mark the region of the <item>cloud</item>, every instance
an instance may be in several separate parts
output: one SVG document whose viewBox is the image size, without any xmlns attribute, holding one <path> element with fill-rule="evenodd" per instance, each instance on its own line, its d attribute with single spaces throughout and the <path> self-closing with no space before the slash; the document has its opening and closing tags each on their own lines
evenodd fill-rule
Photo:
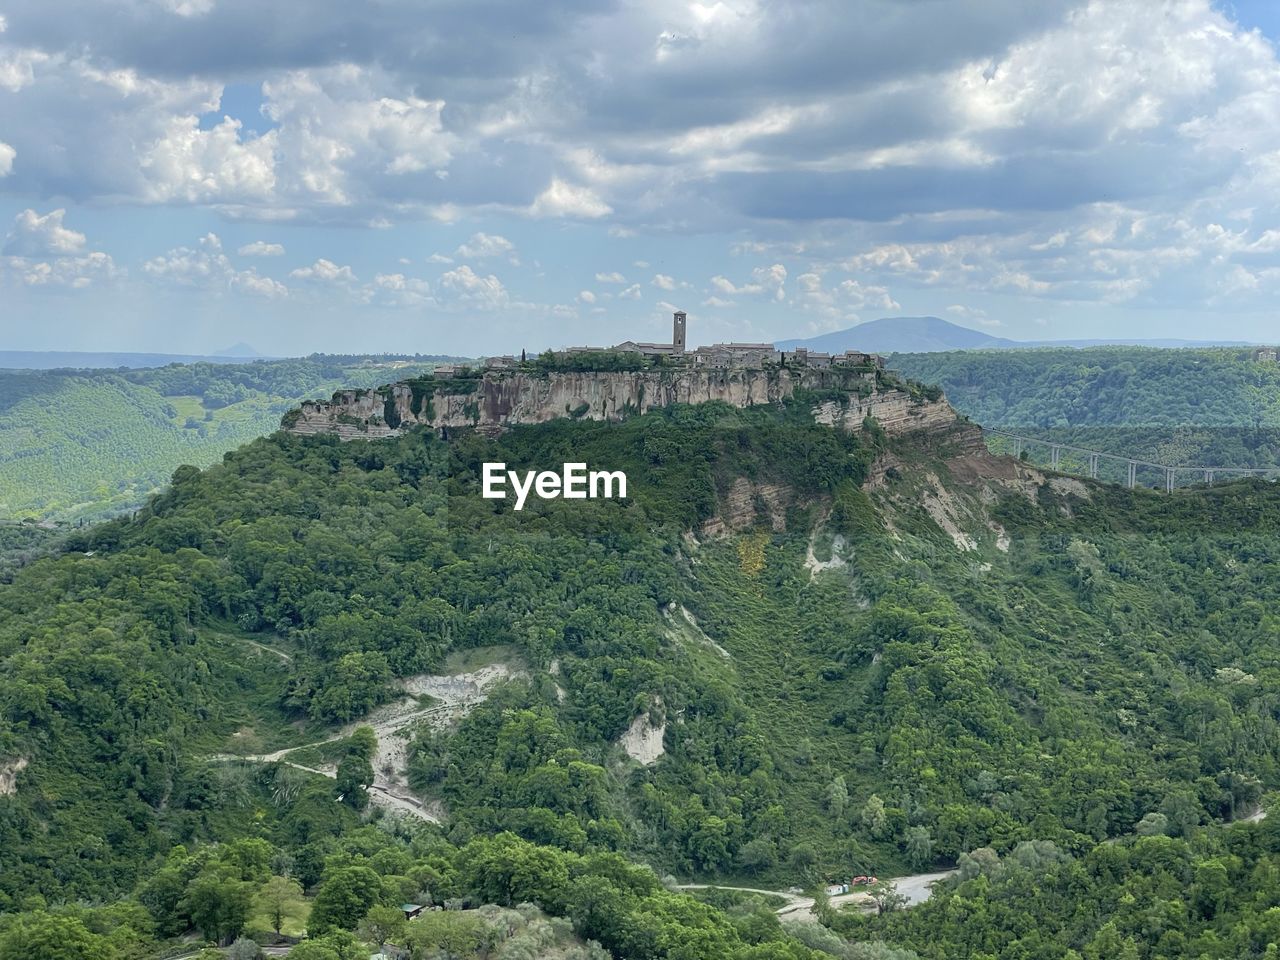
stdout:
<svg viewBox="0 0 1280 960">
<path fill-rule="evenodd" d="M 638 300 L 642 298 L 642 290 L 640 284 L 636 283 L 628 286 L 623 290 L 618 293 L 618 299 L 623 300 Z"/>
<path fill-rule="evenodd" d="M 587 290 L 579 291 L 578 299 L 584 303 L 593 304 L 597 302 L 597 297 L 595 293 Z"/>
<path fill-rule="evenodd" d="M 379 273 L 375 275 L 369 298 L 370 300 L 390 306 L 418 306 L 433 303 L 430 286 L 425 280 L 409 277 L 402 273 L 388 274 Z"/>
<path fill-rule="evenodd" d="M 613 284 L 627 284 L 626 278 L 621 274 L 617 272 L 612 272 L 606 273 L 596 272 L 595 277 L 596 281 L 600 283 Z"/>
<path fill-rule="evenodd" d="M 259 274 L 254 270 L 237 270 L 225 254 L 220 240 L 216 234 L 209 233 L 200 239 L 195 247 L 180 247 L 169 250 L 165 255 L 152 258 L 143 265 L 143 275 L 155 282 L 179 288 L 190 288 L 210 292 L 236 292 L 267 299 L 279 299 L 289 295 L 288 287 L 276 280 Z"/>
<path fill-rule="evenodd" d="M 985 310 L 958 304 L 953 304 L 946 308 L 947 312 L 959 318 L 985 327 L 992 328 L 1002 326 L 1002 322 L 997 319 L 989 318 Z"/>
<path fill-rule="evenodd" d="M 1280 216 L 1280 59 L 1268 38 L 1231 22 L 1228 5 L 1206 0 L 1060 0 L 898 5 L 893 17 L 876 16 L 872 0 L 635 5 L 497 3 L 504 30 L 490 30 L 455 4 L 428 19 L 400 0 L 367 7 L 331 0 L 254 4 L 228 0 L 133 0 L 123 5 L 12 0 L 0 38 L 0 180 L 11 197 L 66 197 L 65 204 L 195 206 L 221 217 L 356 226 L 535 218 L 600 221 L 599 237 L 682 236 L 703 247 L 731 236 L 738 250 L 789 272 L 779 279 L 712 261 L 703 293 L 759 310 L 794 299 L 838 317 L 884 300 L 870 291 L 929 286 L 950 302 L 972 292 L 1132 305 L 1267 306 L 1280 291 L 1280 250 L 1264 238 Z M 447 266 L 513 254 L 496 234 L 475 233 L 453 256 L 433 255 Z M 621 264 L 643 252 L 658 270 L 672 268 L 647 249 L 619 244 Z M 843 264 L 860 289 L 845 292 L 836 277 Z M 670 292 L 677 282 L 660 272 L 649 285 Z M 796 277 L 817 275 L 818 288 L 800 287 Z"/>
<path fill-rule="evenodd" d="M 483 276 L 477 275 L 468 265 L 462 265 L 442 275 L 439 284 L 443 298 L 455 305 L 469 307 L 482 310 L 499 310 L 510 304 L 510 297 L 503 283 L 493 274 Z"/>
<path fill-rule="evenodd" d="M 33 257 L 70 255 L 79 252 L 86 246 L 85 234 L 63 227 L 66 210 L 56 209 L 41 217 L 33 209 L 26 209 L 18 214 L 4 244 L 3 251 L 4 255 Z"/>
<path fill-rule="evenodd" d="M 785 298 L 785 283 L 787 276 L 787 268 L 782 264 L 776 263 L 767 267 L 758 267 L 753 270 L 752 281 L 739 286 L 722 275 L 711 277 L 710 284 L 717 292 L 732 295 L 760 296 L 765 295 L 779 302 Z"/>
<path fill-rule="evenodd" d="M 64 226 L 65 209 L 56 209 L 42 216 L 28 208 L 17 215 L 0 251 L 0 265 L 23 286 L 35 288 L 60 288 L 83 289 L 96 283 L 113 281 L 124 275 L 109 254 L 101 251 L 88 251 L 86 235 Z"/>
<path fill-rule="evenodd" d="M 529 211 L 536 217 L 565 217 L 589 219 L 602 217 L 612 213 L 612 208 L 590 189 L 585 187 L 575 186 L 557 178 L 536 198 Z"/>
<path fill-rule="evenodd" d="M 262 241 L 255 241 L 238 247 L 237 253 L 242 256 L 271 257 L 284 255 L 285 251 L 284 245 L 277 243 L 270 243 Z"/>
<path fill-rule="evenodd" d="M 171 13 L 181 17 L 199 17 L 207 14 L 215 7 L 215 0 L 151 0 Z"/>
<path fill-rule="evenodd" d="M 21 284 L 28 287 L 63 287 L 82 290 L 98 281 L 113 281 L 121 275 L 112 258 L 106 252 L 94 251 L 81 256 L 64 256 L 46 260 L 38 260 L 22 257 L 5 257 L 5 264 Z"/>
<path fill-rule="evenodd" d="M 358 279 L 349 265 L 340 266 L 328 259 L 322 258 L 316 260 L 314 264 L 308 267 L 298 268 L 290 272 L 290 277 L 301 280 L 330 285 L 341 284 L 355 284 Z"/>
<path fill-rule="evenodd" d="M 515 248 L 514 244 L 503 236 L 479 232 L 472 235 L 470 239 L 458 247 L 454 255 L 461 258 L 478 259 L 506 255 L 514 252 Z"/>
</svg>

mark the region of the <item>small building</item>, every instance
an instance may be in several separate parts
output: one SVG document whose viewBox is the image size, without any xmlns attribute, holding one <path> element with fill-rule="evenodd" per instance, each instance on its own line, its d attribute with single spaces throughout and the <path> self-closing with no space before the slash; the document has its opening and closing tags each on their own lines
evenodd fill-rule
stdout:
<svg viewBox="0 0 1280 960">
<path fill-rule="evenodd" d="M 433 376 L 437 378 L 450 378 L 456 376 L 461 368 L 456 365 L 438 365 L 432 369 Z"/>
<path fill-rule="evenodd" d="M 424 906 L 417 904 L 407 903 L 400 906 L 403 912 L 406 920 L 412 920 L 419 916 L 424 911 Z"/>
<path fill-rule="evenodd" d="M 514 368 L 519 362 L 514 356 L 508 355 L 488 357 L 484 363 L 485 369 L 490 369 L 497 370 Z"/>
<path fill-rule="evenodd" d="M 1261 346 L 1254 350 L 1253 355 L 1254 362 L 1277 363 L 1277 348 L 1273 346 Z"/>
</svg>

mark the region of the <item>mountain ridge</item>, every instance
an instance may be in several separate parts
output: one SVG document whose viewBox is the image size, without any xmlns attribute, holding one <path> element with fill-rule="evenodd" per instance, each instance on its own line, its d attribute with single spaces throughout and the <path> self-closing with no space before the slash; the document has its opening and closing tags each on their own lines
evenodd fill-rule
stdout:
<svg viewBox="0 0 1280 960">
<path fill-rule="evenodd" d="M 1023 349 L 1045 347 L 1139 346 L 1166 348 L 1207 347 L 1219 346 L 1240 347 L 1251 345 L 1245 341 L 1202 341 L 1168 338 L 1077 339 L 1021 341 L 992 335 L 933 316 L 910 316 L 881 318 L 838 331 L 807 338 L 795 338 L 776 341 L 775 346 L 782 351 L 800 348 L 836 354 L 852 349 L 885 354 L 941 352 L 955 350 L 988 349 Z"/>
</svg>

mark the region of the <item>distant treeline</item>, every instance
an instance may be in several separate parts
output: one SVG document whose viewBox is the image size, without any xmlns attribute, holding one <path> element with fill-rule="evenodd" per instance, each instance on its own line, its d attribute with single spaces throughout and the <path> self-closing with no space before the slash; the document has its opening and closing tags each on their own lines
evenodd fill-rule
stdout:
<svg viewBox="0 0 1280 960">
<path fill-rule="evenodd" d="M 978 351 L 895 355 L 891 365 L 908 377 L 941 386 L 953 406 L 980 424 L 1173 465 L 1280 466 L 1280 364 L 1254 361 L 1250 349 L 1161 349 L 1138 347 L 1099 348 Z"/>
</svg>

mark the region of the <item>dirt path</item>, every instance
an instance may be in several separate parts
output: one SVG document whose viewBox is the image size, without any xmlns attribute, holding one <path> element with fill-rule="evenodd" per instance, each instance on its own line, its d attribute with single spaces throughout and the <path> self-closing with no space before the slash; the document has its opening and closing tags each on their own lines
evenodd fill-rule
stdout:
<svg viewBox="0 0 1280 960">
<path fill-rule="evenodd" d="M 330 743 L 349 737 L 359 726 L 370 726 L 375 733 L 377 744 L 373 761 L 374 781 L 369 790 L 371 802 L 387 809 L 436 823 L 441 823 L 444 812 L 439 804 L 424 802 L 413 795 L 407 783 L 409 745 L 418 725 L 424 721 L 434 727 L 442 727 L 461 717 L 486 698 L 489 686 L 513 675 L 513 671 L 504 664 L 493 664 L 469 673 L 453 675 L 420 675 L 400 680 L 401 698 L 376 709 L 364 718 L 347 724 L 339 733 L 311 743 L 256 755 L 219 754 L 212 758 L 219 761 L 280 762 L 299 769 L 331 778 L 337 776 L 334 769 L 308 767 L 289 760 L 289 755 L 300 750 Z M 424 694 L 440 701 L 424 708 L 418 698 Z"/>
<path fill-rule="evenodd" d="M 718 889 L 760 894 L 785 899 L 785 903 L 774 912 L 780 917 L 811 921 L 816 919 L 813 913 L 814 899 L 810 896 L 782 891 L 715 884 L 686 884 L 676 887 L 683 890 Z M 905 906 L 910 907 L 924 902 L 930 898 L 933 884 L 952 875 L 957 871 L 951 870 L 893 878 L 885 882 L 892 884 L 906 898 Z M 865 891 L 854 891 L 829 898 L 830 906 L 837 908 L 854 905 L 868 905 L 872 900 Z"/>
</svg>

